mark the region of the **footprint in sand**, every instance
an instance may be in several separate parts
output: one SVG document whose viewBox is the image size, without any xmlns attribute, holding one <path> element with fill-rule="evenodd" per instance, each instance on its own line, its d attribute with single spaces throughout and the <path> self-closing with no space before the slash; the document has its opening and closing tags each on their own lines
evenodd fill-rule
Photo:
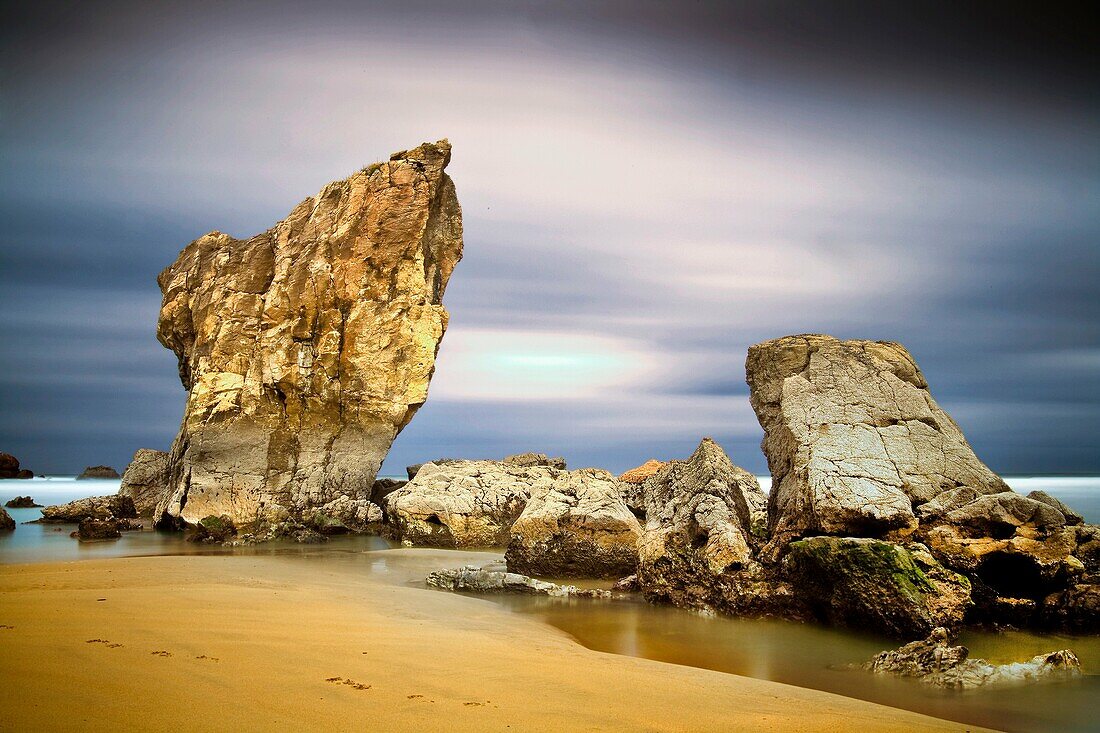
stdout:
<svg viewBox="0 0 1100 733">
<path fill-rule="evenodd" d="M 0 630 L 9 630 L 14 629 L 14 626 L 8 625 L 0 624 Z"/>
<path fill-rule="evenodd" d="M 119 648 L 123 646 L 121 643 L 113 643 L 108 640 L 100 639 L 94 639 L 86 640 L 85 644 L 86 643 L 90 644 L 95 643 L 103 644 L 109 648 Z"/>
<path fill-rule="evenodd" d="M 339 677 L 325 678 L 325 681 L 335 684 L 341 684 L 349 686 L 357 690 L 366 690 L 371 689 L 371 686 L 348 679 Z"/>
<path fill-rule="evenodd" d="M 171 653 L 165 650 L 158 650 L 151 652 L 151 656 L 152 655 L 163 657 L 171 657 L 172 655 Z"/>
<path fill-rule="evenodd" d="M 217 662 L 221 660 L 219 658 L 205 655 L 200 655 L 195 657 L 196 660 L 203 660 Z"/>
<path fill-rule="evenodd" d="M 469 702 L 464 702 L 463 705 L 468 707 L 475 706 L 482 706 L 483 704 L 484 703 L 473 701 L 467 701 Z"/>
</svg>

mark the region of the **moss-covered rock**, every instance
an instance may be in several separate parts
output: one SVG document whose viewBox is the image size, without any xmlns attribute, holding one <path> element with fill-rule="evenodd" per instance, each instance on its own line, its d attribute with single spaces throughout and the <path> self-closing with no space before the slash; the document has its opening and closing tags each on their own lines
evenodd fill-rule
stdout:
<svg viewBox="0 0 1100 733">
<path fill-rule="evenodd" d="M 914 638 L 928 635 L 937 626 L 952 628 L 960 626 L 970 602 L 970 583 L 966 578 L 941 566 L 922 545 L 906 547 L 874 539 L 830 537 L 821 536 L 800 540 L 791 544 L 785 563 L 786 572 L 817 616 L 831 623 L 877 631 L 901 638 Z"/>
<path fill-rule="evenodd" d="M 237 527 L 228 515 L 211 515 L 203 518 L 198 523 L 188 537 L 188 541 L 207 543 L 222 543 L 237 535 Z"/>
</svg>

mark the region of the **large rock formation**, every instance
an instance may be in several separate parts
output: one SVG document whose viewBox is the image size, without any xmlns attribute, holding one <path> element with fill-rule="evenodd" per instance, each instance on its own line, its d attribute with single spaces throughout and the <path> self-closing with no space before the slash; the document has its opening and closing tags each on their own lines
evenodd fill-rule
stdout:
<svg viewBox="0 0 1100 733">
<path fill-rule="evenodd" d="M 1007 485 L 977 458 L 953 420 L 933 401 L 923 376 L 912 357 L 899 343 L 871 341 L 841 341 L 823 334 L 784 337 L 750 347 L 746 365 L 751 403 L 766 434 L 762 444 L 773 478 L 770 505 L 773 555 L 794 538 L 818 533 L 859 536 L 880 536 L 890 531 L 905 533 L 917 527 L 914 505 L 930 501 L 943 492 L 962 488 L 981 494 L 1008 491 Z"/>
<path fill-rule="evenodd" d="M 949 631 L 943 627 L 933 629 L 927 638 L 912 642 L 896 650 L 881 652 L 863 667 L 873 672 L 920 679 L 924 684 L 953 689 L 970 689 L 987 686 L 1003 686 L 1045 681 L 1057 681 L 1081 676 L 1080 661 L 1071 650 L 1063 650 L 1035 656 L 1030 661 L 996 665 L 985 660 L 969 658 L 969 650 L 964 646 L 952 646 Z"/>
<path fill-rule="evenodd" d="M 16 525 L 13 519 L 7 511 L 2 507 L 0 507 L 0 532 L 7 531 L 13 531 L 16 529 Z"/>
<path fill-rule="evenodd" d="M 3 504 L 7 508 L 37 508 L 43 506 L 36 503 L 31 496 L 17 496 Z"/>
<path fill-rule="evenodd" d="M 374 478 L 394 438 L 424 402 L 448 315 L 441 302 L 449 278 L 462 253 L 461 214 L 453 183 L 444 172 L 451 155 L 446 140 L 404 151 L 323 188 L 268 231 L 243 241 L 214 230 L 190 244 L 158 278 L 163 295 L 157 338 L 178 356 L 180 377 L 188 395 L 183 421 L 169 459 L 169 493 L 157 508 L 158 517 L 194 524 L 204 517 L 226 515 L 239 525 L 278 522 L 342 498 L 369 500 Z"/>
<path fill-rule="evenodd" d="M 137 450 L 124 472 L 118 494 L 131 497 L 139 516 L 151 517 L 160 503 L 166 498 L 169 474 L 169 454 L 162 451 L 142 448 Z"/>
<path fill-rule="evenodd" d="M 818 618 L 833 624 L 871 630 L 901 638 L 912 638 L 929 634 L 936 627 L 960 628 L 971 602 L 971 586 L 967 578 L 942 567 L 925 548 L 915 545 L 908 548 L 870 538 L 841 538 L 820 536 L 792 542 L 785 563 L 786 575 Z"/>
<path fill-rule="evenodd" d="M 705 437 L 689 460 L 669 462 L 642 484 L 646 520 L 639 549 L 638 583 L 647 599 L 740 615 L 800 616 L 800 604 L 791 587 L 755 560 L 754 551 L 761 542 L 766 498 L 754 476 L 731 462 L 715 441 Z"/>
<path fill-rule="evenodd" d="M 534 489 L 547 488 L 568 477 L 568 472 L 545 464 L 530 465 L 506 459 L 502 461 L 474 460 L 449 460 L 439 463 L 430 462 L 418 467 L 412 480 L 387 496 L 386 513 L 392 531 L 408 544 L 450 547 L 503 547 L 509 543 L 511 526 L 523 511 Z"/>
<path fill-rule="evenodd" d="M 552 483 L 539 483 L 532 488 L 531 495 L 522 513 L 513 523 L 506 558 L 510 570 L 521 573 L 560 577 L 602 577 L 617 578 L 633 573 L 637 564 L 641 526 L 622 498 L 616 478 L 606 471 L 598 469 L 582 469 L 563 473 Z"/>
</svg>

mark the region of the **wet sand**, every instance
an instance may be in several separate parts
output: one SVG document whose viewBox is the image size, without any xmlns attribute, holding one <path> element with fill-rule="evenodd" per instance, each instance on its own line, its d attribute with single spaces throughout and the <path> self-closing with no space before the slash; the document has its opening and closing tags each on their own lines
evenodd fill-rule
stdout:
<svg viewBox="0 0 1100 733">
<path fill-rule="evenodd" d="M 115 558 L 67 563 L 0 566 L 0 728 L 52 730 L 91 726 L 106 729 L 366 730 L 423 731 L 668 730 L 927 731 L 976 729 L 870 703 L 767 681 L 587 650 L 560 631 L 487 601 L 386 582 L 342 568 L 267 556 Z"/>
</svg>

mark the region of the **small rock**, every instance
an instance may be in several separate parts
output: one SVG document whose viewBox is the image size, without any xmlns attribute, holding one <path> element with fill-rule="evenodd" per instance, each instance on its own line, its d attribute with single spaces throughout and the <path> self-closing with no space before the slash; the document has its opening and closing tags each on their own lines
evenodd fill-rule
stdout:
<svg viewBox="0 0 1100 733">
<path fill-rule="evenodd" d="M 81 541 L 92 541 L 114 539 L 121 537 L 119 522 L 115 518 L 103 519 L 85 518 L 79 522 L 78 531 L 71 534 Z"/>
<path fill-rule="evenodd" d="M 117 479 L 121 478 L 117 471 L 110 466 L 102 465 L 86 467 L 82 473 L 76 477 L 78 480 L 95 479 Z"/>
<path fill-rule="evenodd" d="M 969 658 L 969 650 L 963 646 L 952 646 L 950 633 L 943 627 L 934 628 L 927 638 L 907 644 L 896 650 L 883 652 L 863 666 L 870 671 L 898 676 L 919 678 L 924 684 L 955 689 L 969 689 L 988 686 L 1003 686 L 1044 681 L 1059 680 L 1081 676 L 1080 662 L 1071 650 L 1062 650 L 1036 656 L 1029 661 L 995 665 L 985 660 Z"/>
<path fill-rule="evenodd" d="M 0 532 L 14 531 L 16 528 L 16 524 L 14 520 L 4 508 L 0 508 Z"/>
<path fill-rule="evenodd" d="M 473 565 L 469 565 L 453 570 L 442 570 L 433 572 L 425 579 L 428 586 L 459 592 L 480 593 L 508 593 L 549 596 L 554 597 L 582 597 L 606 599 L 612 596 L 610 591 L 598 589 L 581 589 L 571 585 L 563 586 L 507 571 L 505 564 L 497 562 L 480 567 Z"/>
<path fill-rule="evenodd" d="M 4 506 L 8 508 L 37 508 L 41 506 L 34 501 L 32 497 L 28 496 L 18 496 L 6 502 Z"/>
</svg>

